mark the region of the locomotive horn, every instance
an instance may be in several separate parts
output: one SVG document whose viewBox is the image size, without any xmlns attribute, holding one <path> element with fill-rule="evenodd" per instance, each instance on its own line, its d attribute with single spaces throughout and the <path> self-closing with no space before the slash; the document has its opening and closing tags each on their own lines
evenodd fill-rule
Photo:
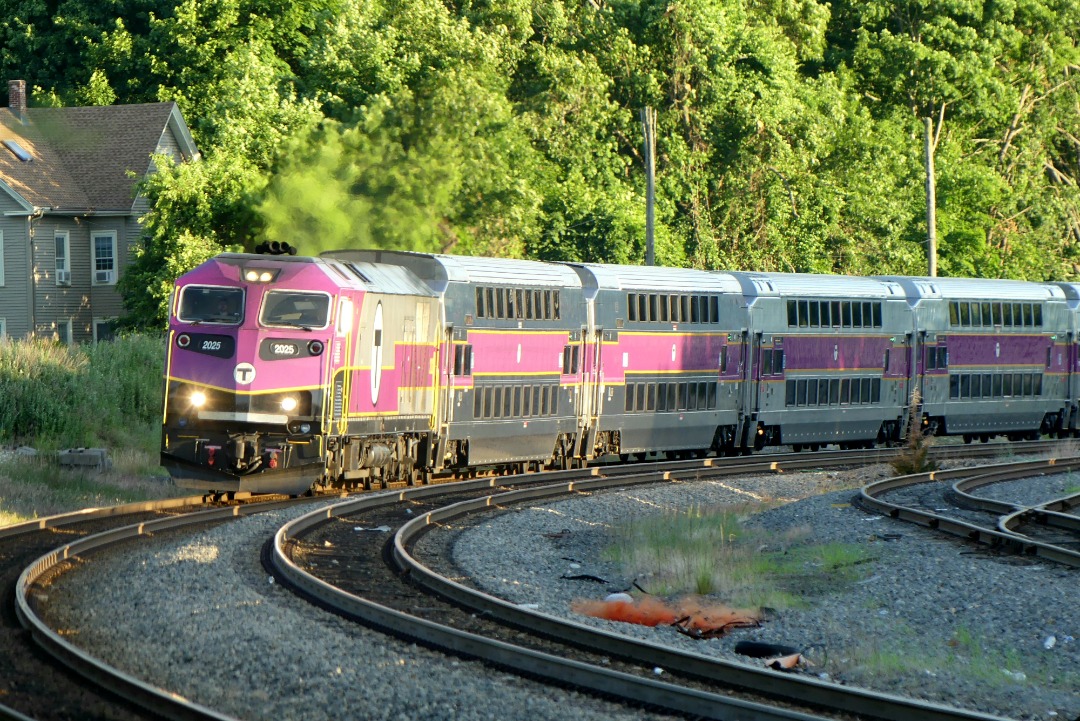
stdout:
<svg viewBox="0 0 1080 721">
<path fill-rule="evenodd" d="M 259 254 L 280 255 L 288 254 L 289 255 L 297 255 L 297 247 L 283 241 L 265 241 L 255 246 L 255 253 Z"/>
</svg>

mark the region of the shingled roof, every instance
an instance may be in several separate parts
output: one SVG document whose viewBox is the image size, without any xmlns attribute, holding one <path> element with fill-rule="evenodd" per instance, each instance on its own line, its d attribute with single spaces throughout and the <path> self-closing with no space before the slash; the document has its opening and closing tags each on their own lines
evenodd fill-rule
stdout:
<svg viewBox="0 0 1080 721">
<path fill-rule="evenodd" d="M 135 198 L 134 186 L 152 167 L 151 154 L 162 152 L 161 141 L 166 129 L 171 126 L 179 143 L 182 156 L 195 156 L 197 152 L 175 102 L 125 105 L 60 108 L 26 108 L 19 113 L 0 109 L 0 191 L 6 190 L 24 205 L 59 213 L 131 212 Z M 13 140 L 32 157 L 30 161 L 21 160 L 10 148 L 2 146 L 4 140 Z"/>
</svg>

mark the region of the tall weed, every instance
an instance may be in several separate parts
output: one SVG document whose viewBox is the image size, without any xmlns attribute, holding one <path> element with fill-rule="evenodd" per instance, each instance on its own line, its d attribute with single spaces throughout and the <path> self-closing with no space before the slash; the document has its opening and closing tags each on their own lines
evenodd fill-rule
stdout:
<svg viewBox="0 0 1080 721">
<path fill-rule="evenodd" d="M 164 347 L 162 338 L 132 334 L 110 342 L 89 345 L 69 346 L 36 339 L 0 343 L 0 444 L 31 444 L 40 449 L 68 447 L 133 445 L 143 447 L 156 443 L 158 418 L 160 414 Z"/>
</svg>

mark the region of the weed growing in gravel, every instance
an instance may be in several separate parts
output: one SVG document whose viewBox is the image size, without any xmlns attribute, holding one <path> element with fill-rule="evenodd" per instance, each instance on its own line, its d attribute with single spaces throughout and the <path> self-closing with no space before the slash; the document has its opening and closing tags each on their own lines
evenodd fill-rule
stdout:
<svg viewBox="0 0 1080 721">
<path fill-rule="evenodd" d="M 749 512 L 761 508 L 748 506 L 710 508 L 692 506 L 687 509 L 633 519 L 613 526 L 611 543 L 605 556 L 620 566 L 624 572 L 639 579 L 639 584 L 655 595 L 666 596 L 689 593 L 715 596 L 736 607 L 759 606 L 779 609 L 805 606 L 809 595 L 832 592 L 864 576 L 862 564 L 869 559 L 865 550 L 855 544 L 808 544 L 809 528 L 795 528 L 780 536 L 745 527 L 743 520 Z"/>
</svg>

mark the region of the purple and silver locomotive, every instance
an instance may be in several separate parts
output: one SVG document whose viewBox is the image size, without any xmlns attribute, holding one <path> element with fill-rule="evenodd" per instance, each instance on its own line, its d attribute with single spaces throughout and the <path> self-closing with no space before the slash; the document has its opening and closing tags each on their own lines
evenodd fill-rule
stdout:
<svg viewBox="0 0 1080 721">
<path fill-rule="evenodd" d="M 182 486 L 220 492 L 301 493 L 314 488 L 423 483 L 432 473 L 567 468 L 604 456 L 641 459 L 658 453 L 673 457 L 742 453 L 775 445 L 814 449 L 831 444 L 852 448 L 902 439 L 913 397 L 918 398 L 917 416 L 929 432 L 984 440 L 1000 434 L 1015 439 L 1077 431 L 1077 331 L 1080 291 L 1077 286 L 989 280 L 777 274 L 478 258 L 390 251 L 342 250 L 311 257 L 283 254 L 221 254 L 178 279 L 171 307 L 162 432 L 162 463 Z"/>
</svg>

